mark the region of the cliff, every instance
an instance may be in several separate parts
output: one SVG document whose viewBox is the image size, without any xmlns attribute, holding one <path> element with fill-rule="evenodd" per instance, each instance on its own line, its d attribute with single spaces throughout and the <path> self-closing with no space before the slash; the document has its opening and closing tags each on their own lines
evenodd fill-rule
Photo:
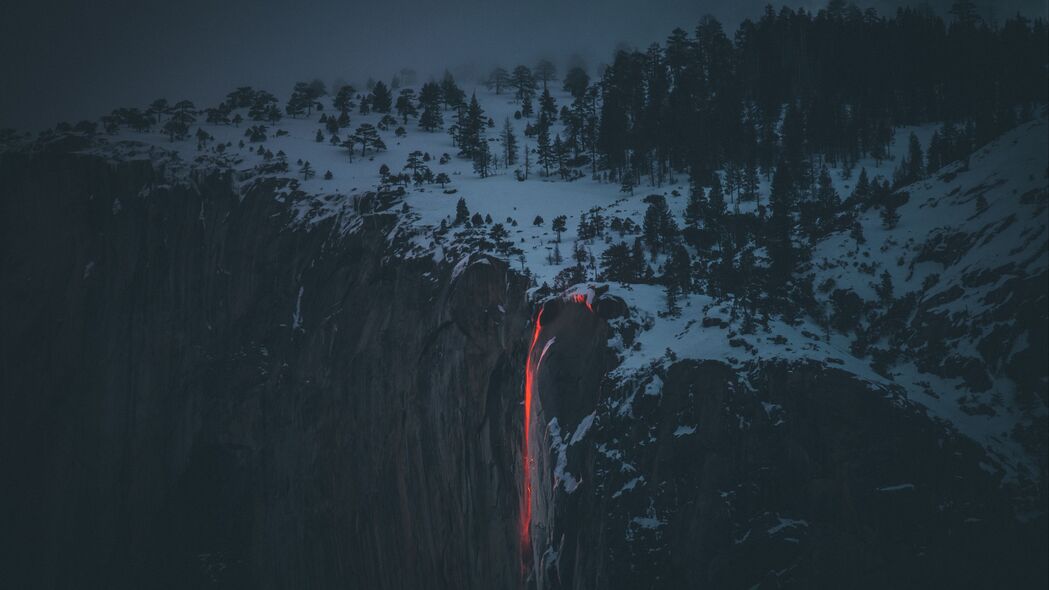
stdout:
<svg viewBox="0 0 1049 590">
<path fill-rule="evenodd" d="M 999 472 L 986 468 L 984 451 L 908 401 L 900 390 L 872 385 L 828 363 L 766 359 L 740 367 L 722 361 L 667 358 L 625 378 L 612 372 L 620 359 L 610 341 L 629 343 L 644 322 L 623 300 L 594 288 L 576 298 L 529 292 L 529 279 L 500 259 L 479 253 L 454 261 L 403 255 L 409 243 L 396 235 L 402 204 L 399 193 L 370 193 L 354 199 L 352 208 L 307 225 L 296 223 L 311 203 L 285 179 L 264 178 L 242 183 L 229 170 L 201 167 L 181 179 L 153 160 L 114 162 L 58 144 L 43 150 L 0 154 L 2 273 L 0 277 L 0 466 L 7 481 L 0 567 L 13 587 L 168 587 L 559 588 L 1032 586 L 1046 582 L 1045 490 L 1021 490 L 1038 501 L 1026 518 Z M 523 398 L 528 364 L 535 369 L 535 393 L 526 444 Z"/>
</svg>

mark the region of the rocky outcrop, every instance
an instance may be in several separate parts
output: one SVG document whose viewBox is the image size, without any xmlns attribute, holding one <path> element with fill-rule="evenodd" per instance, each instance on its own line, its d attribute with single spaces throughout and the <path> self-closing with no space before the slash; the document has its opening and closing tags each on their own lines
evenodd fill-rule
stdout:
<svg viewBox="0 0 1049 590">
<path fill-rule="evenodd" d="M 547 527 L 557 531 L 545 549 L 556 558 L 553 566 L 537 572 L 548 588 L 674 588 L 701 585 L 718 588 L 843 587 L 1036 587 L 1045 580 L 1045 518 L 1022 524 L 998 480 L 980 468 L 982 453 L 969 439 L 958 437 L 891 391 L 873 390 L 846 372 L 816 364 L 766 363 L 744 376 L 718 361 L 679 361 L 634 384 L 606 383 L 586 444 L 572 445 L 566 467 L 581 483 L 573 490 L 554 486 L 550 503 L 567 505 Z M 569 433 L 576 424 L 565 419 Z"/>
<path fill-rule="evenodd" d="M 526 540 L 519 529 L 524 485 L 522 391 L 534 312 L 526 296 L 527 280 L 484 254 L 449 263 L 400 255 L 394 231 L 400 203 L 394 194 L 370 194 L 356 200 L 354 232 L 338 216 L 301 225 L 302 197 L 287 180 L 256 180 L 241 186 L 226 171 L 199 172 L 179 183 L 150 161 L 113 163 L 69 149 L 0 155 L 0 263 L 0 469 L 9 483 L 0 521 L 0 570 L 11 587 L 289 587 L 436 588 L 1039 587 L 1046 579 L 1045 494 L 1029 515 L 1020 514 L 998 476 L 981 468 L 982 450 L 913 407 L 897 390 L 873 389 L 850 374 L 818 363 L 755 362 L 746 373 L 719 362 L 672 359 L 628 376 L 609 374 L 619 361 L 606 342 L 616 335 L 626 344 L 637 330 L 623 301 L 598 295 L 591 300 L 550 298 L 544 305 L 540 346 L 552 342 L 539 370 L 531 426 L 533 508 Z"/>
<path fill-rule="evenodd" d="M 362 200 L 363 229 L 343 236 L 332 219 L 307 229 L 288 229 L 296 195 L 280 182 L 258 182 L 242 194 L 224 172 L 199 173 L 188 184 L 172 184 L 148 162 L 112 164 L 91 156 L 60 154 L 6 155 L 0 164 L 3 237 L 0 457 L 11 494 L 4 504 L 3 572 L 15 587 L 263 587 L 476 588 L 513 587 L 520 577 L 519 540 L 515 534 L 521 391 L 527 310 L 522 280 L 495 259 L 470 265 L 453 280 L 448 265 L 389 256 L 390 199 L 378 194 Z"/>
</svg>

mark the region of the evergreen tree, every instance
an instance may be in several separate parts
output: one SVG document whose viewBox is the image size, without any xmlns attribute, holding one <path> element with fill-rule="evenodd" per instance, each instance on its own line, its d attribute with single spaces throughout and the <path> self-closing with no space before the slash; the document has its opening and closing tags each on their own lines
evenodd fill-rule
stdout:
<svg viewBox="0 0 1049 590">
<path fill-rule="evenodd" d="M 251 86 L 242 86 L 227 94 L 225 101 L 231 109 L 249 108 L 253 103 L 255 91 Z"/>
<path fill-rule="evenodd" d="M 839 206 L 839 196 L 834 188 L 830 174 L 825 166 L 821 168 L 818 180 L 817 197 L 817 203 L 819 207 L 820 215 L 820 224 L 825 232 L 832 230 L 832 222 Z"/>
<path fill-rule="evenodd" d="M 294 118 L 303 115 L 310 116 L 314 107 L 317 105 L 314 94 L 316 90 L 309 85 L 311 84 L 304 82 L 297 82 L 294 87 L 291 95 L 285 107 L 285 112 L 290 116 Z"/>
<path fill-rule="evenodd" d="M 602 280 L 629 283 L 637 279 L 637 273 L 632 256 L 630 247 L 624 242 L 620 242 L 609 247 L 601 254 Z"/>
<path fill-rule="evenodd" d="M 574 67 L 569 70 L 564 79 L 563 84 L 563 89 L 571 94 L 574 99 L 578 100 L 583 98 L 589 84 L 589 77 L 584 69 L 578 67 Z"/>
<path fill-rule="evenodd" d="M 758 195 L 759 181 L 756 163 L 754 159 L 748 159 L 743 171 L 741 183 L 741 189 L 740 200 L 745 201 L 754 201 L 758 200 L 759 194 Z"/>
<path fill-rule="evenodd" d="M 372 89 L 371 94 L 371 109 L 379 113 L 389 113 L 392 105 L 392 96 L 390 90 L 382 81 L 378 81 Z"/>
<path fill-rule="evenodd" d="M 395 105 L 397 113 L 402 117 L 403 124 L 407 125 L 409 116 L 417 116 L 418 112 L 415 105 L 415 91 L 409 88 L 401 89 Z"/>
<path fill-rule="evenodd" d="M 557 111 L 556 103 L 553 98 L 548 89 L 545 85 L 539 103 L 540 107 L 539 112 L 540 120 L 545 120 L 548 125 L 551 122 L 556 121 Z"/>
<path fill-rule="evenodd" d="M 441 96 L 446 108 L 455 108 L 461 105 L 465 102 L 465 92 L 459 88 L 451 73 L 446 70 L 442 78 L 440 85 Z"/>
<path fill-rule="evenodd" d="M 550 139 L 548 126 L 540 124 L 537 139 L 537 162 L 543 169 L 543 176 L 549 176 L 550 168 L 554 165 L 556 161 Z"/>
<path fill-rule="evenodd" d="M 530 96 L 526 96 L 522 99 L 522 103 L 521 114 L 526 118 L 530 118 L 534 114 L 532 101 L 532 97 Z"/>
<path fill-rule="evenodd" d="M 461 225 L 465 223 L 469 220 L 470 214 L 464 198 L 460 198 L 457 203 L 456 208 L 456 216 L 453 225 Z"/>
<path fill-rule="evenodd" d="M 341 112 L 347 112 L 354 107 L 353 98 L 356 94 L 356 89 L 351 85 L 346 84 L 339 87 L 333 100 L 333 105 L 335 109 Z"/>
<path fill-rule="evenodd" d="M 897 187 L 914 182 L 924 178 L 925 164 L 921 145 L 916 135 L 912 132 L 909 137 L 908 149 L 908 153 L 901 165 L 900 171 L 897 172 Z"/>
<path fill-rule="evenodd" d="M 460 148 L 460 155 L 473 158 L 475 152 L 480 149 L 482 143 L 487 143 L 485 139 L 486 119 L 475 93 L 471 98 L 469 105 L 463 112 L 459 122 L 458 144 Z M 487 170 L 487 159 L 485 165 Z M 485 149 L 487 153 L 487 144 Z"/>
<path fill-rule="evenodd" d="M 707 215 L 715 219 L 719 219 L 725 214 L 725 201 L 719 176 L 715 174 L 712 178 L 709 191 L 707 195 Z"/>
<path fill-rule="evenodd" d="M 868 203 L 871 196 L 870 184 L 867 172 L 865 168 L 862 168 L 851 198 L 858 203 Z"/>
<path fill-rule="evenodd" d="M 536 64 L 535 71 L 535 78 L 542 82 L 545 91 L 546 90 L 548 82 L 556 78 L 556 67 L 552 62 L 546 59 L 542 59 Z"/>
<path fill-rule="evenodd" d="M 171 108 L 166 99 L 158 98 L 151 103 L 147 110 L 147 112 L 151 117 L 155 125 L 162 123 L 165 116 L 171 113 Z"/>
<path fill-rule="evenodd" d="M 689 292 L 692 287 L 692 279 L 691 258 L 684 246 L 680 244 L 674 244 L 670 250 L 670 256 L 666 265 L 663 279 L 666 284 L 671 285 L 680 292 L 685 293 Z"/>
<path fill-rule="evenodd" d="M 556 241 L 560 243 L 562 234 L 567 228 L 567 219 L 565 215 L 559 215 L 552 220 L 551 229 L 555 232 L 556 236 Z"/>
<path fill-rule="evenodd" d="M 495 92 L 498 96 L 510 83 L 510 75 L 503 67 L 495 67 L 490 73 L 485 82 L 487 88 L 490 90 L 494 89 Z"/>
<path fill-rule="evenodd" d="M 490 173 L 491 155 L 488 141 L 481 140 L 473 150 L 472 156 L 474 171 L 482 178 L 488 177 Z"/>
<path fill-rule="evenodd" d="M 365 123 L 360 125 L 347 141 L 352 143 L 348 144 L 352 156 L 354 144 L 360 144 L 362 157 L 367 155 L 367 151 L 370 146 L 375 151 L 383 151 L 387 148 L 373 125 Z"/>
<path fill-rule="evenodd" d="M 517 163 L 517 141 L 515 133 L 509 117 L 506 117 L 501 135 L 501 139 L 503 147 L 503 156 L 504 166 L 509 167 Z"/>
<path fill-rule="evenodd" d="M 769 252 L 772 263 L 772 277 L 775 285 L 782 286 L 789 280 L 793 270 L 794 260 L 794 254 L 791 236 L 793 221 L 791 211 L 793 188 L 792 168 L 785 159 L 781 159 L 773 177 L 770 201 L 772 208 L 769 233 Z"/>
<path fill-rule="evenodd" d="M 643 237 L 653 256 L 672 243 L 677 232 L 677 228 L 667 206 L 666 199 L 661 195 L 650 195 L 644 199 L 648 204 L 643 221 Z"/>
<path fill-rule="evenodd" d="M 433 132 L 443 126 L 443 116 L 441 112 L 441 92 L 439 86 L 433 82 L 428 82 L 422 86 L 419 96 L 419 103 L 422 110 L 419 120 L 420 127 L 429 132 Z"/>
<path fill-rule="evenodd" d="M 513 71 L 510 81 L 510 86 L 515 89 L 515 98 L 523 103 L 524 101 L 529 100 L 534 96 L 536 89 L 536 82 L 530 69 L 523 65 L 519 65 Z"/>
<path fill-rule="evenodd" d="M 553 166 L 557 171 L 562 180 L 568 180 L 571 171 L 567 164 L 567 150 L 558 133 L 555 137 L 551 149 L 553 157 Z"/>
</svg>

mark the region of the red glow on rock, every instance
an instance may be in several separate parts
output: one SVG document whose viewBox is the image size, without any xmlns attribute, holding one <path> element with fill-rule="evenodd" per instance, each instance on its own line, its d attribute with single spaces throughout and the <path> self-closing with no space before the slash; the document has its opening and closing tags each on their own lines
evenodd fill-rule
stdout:
<svg viewBox="0 0 1049 590">
<path fill-rule="evenodd" d="M 546 347 L 540 350 L 536 351 L 542 330 L 542 319 L 544 308 L 540 307 L 535 319 L 532 337 L 526 361 L 524 404 L 524 436 L 522 458 L 523 456 L 523 485 L 522 504 L 520 512 L 520 529 L 522 551 L 526 560 L 531 547 L 530 530 L 532 511 L 532 490 L 531 481 L 532 459 L 530 451 L 531 419 L 533 399 L 537 393 L 536 384 L 536 378 L 546 350 L 552 342 L 548 341 Z M 570 301 L 585 305 L 589 312 L 594 312 L 586 294 L 576 294 L 571 297 Z"/>
<path fill-rule="evenodd" d="M 541 359 L 535 357 L 535 349 L 542 329 L 541 322 L 543 310 L 541 307 L 535 319 L 533 334 L 526 363 L 524 407 L 523 483 L 524 487 L 523 502 L 521 513 L 521 525 L 522 547 L 527 549 L 530 545 L 531 495 L 530 469 L 531 465 L 530 448 L 530 434 L 531 408 L 535 385 L 534 380 Z"/>
<path fill-rule="evenodd" d="M 576 294 L 572 296 L 572 301 L 585 305 L 589 311 L 593 312 L 593 308 L 588 299 L 587 295 L 583 294 Z"/>
</svg>

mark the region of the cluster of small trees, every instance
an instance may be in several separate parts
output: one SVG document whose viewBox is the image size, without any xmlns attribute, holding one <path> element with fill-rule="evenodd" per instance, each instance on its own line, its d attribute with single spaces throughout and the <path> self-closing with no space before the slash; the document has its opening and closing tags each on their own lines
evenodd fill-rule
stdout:
<svg viewBox="0 0 1049 590">
<path fill-rule="evenodd" d="M 383 184 L 401 184 L 406 187 L 412 181 L 417 187 L 426 184 L 439 184 L 442 189 L 452 181 L 446 172 L 434 173 L 428 164 L 432 159 L 429 153 L 416 150 L 410 153 L 401 173 L 394 174 L 386 164 L 382 164 L 379 171 Z"/>
</svg>

